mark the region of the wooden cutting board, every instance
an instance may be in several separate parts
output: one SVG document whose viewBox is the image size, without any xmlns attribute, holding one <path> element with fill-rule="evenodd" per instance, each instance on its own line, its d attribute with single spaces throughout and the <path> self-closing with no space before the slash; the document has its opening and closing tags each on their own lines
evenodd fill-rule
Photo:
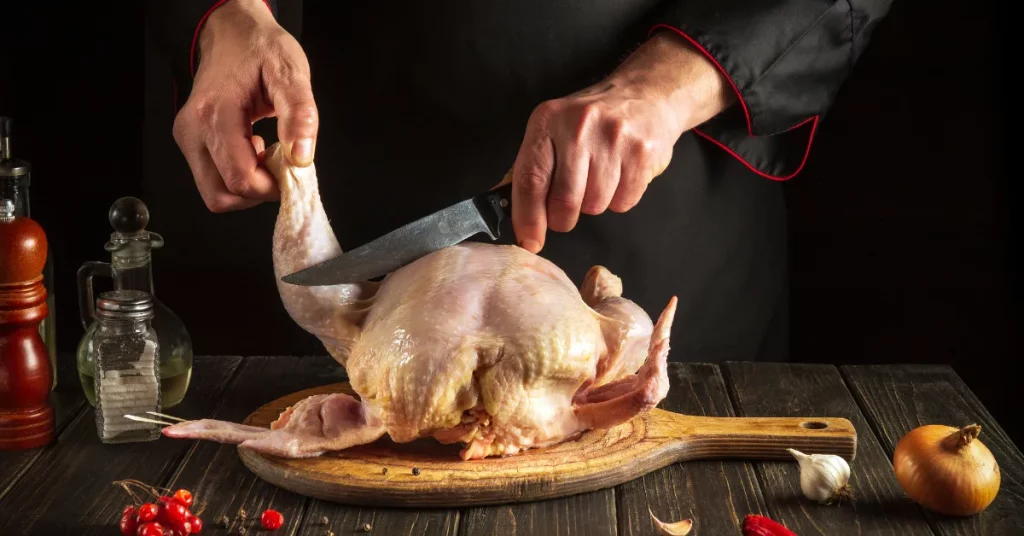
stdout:
<svg viewBox="0 0 1024 536">
<path fill-rule="evenodd" d="M 459 445 L 442 445 L 431 438 L 398 445 L 385 437 L 375 443 L 307 459 L 283 459 L 238 447 L 243 464 L 264 480 L 302 495 L 335 502 L 373 506 L 414 507 L 452 507 L 534 501 L 582 493 L 619 485 L 675 462 L 717 458 L 796 461 L 784 450 L 791 447 L 806 453 L 834 454 L 853 461 L 858 436 L 850 420 L 834 417 L 776 418 L 712 417 L 688 416 L 657 409 L 624 424 L 608 429 L 590 431 L 573 440 L 551 447 L 529 450 L 513 457 L 463 461 L 458 457 Z M 280 398 L 258 409 L 245 420 L 245 424 L 267 427 L 289 406 L 310 395 L 339 392 L 354 394 L 347 382 L 305 390 Z"/>
</svg>

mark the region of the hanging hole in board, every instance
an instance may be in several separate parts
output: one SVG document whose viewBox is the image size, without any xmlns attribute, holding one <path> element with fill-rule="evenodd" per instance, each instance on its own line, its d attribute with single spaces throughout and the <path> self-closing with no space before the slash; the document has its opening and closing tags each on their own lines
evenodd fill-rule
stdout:
<svg viewBox="0 0 1024 536">
<path fill-rule="evenodd" d="M 806 421 L 808 422 L 803 422 L 799 425 L 805 429 L 809 429 L 818 430 L 828 428 L 828 424 L 826 422 L 816 421 Z"/>
</svg>

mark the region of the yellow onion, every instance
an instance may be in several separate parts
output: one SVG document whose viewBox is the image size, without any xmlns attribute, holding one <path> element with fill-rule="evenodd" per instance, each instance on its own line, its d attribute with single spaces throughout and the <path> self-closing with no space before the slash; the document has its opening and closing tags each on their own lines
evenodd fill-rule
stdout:
<svg viewBox="0 0 1024 536">
<path fill-rule="evenodd" d="M 901 438 L 894 451 L 893 464 L 897 480 L 908 496 L 921 506 L 945 515 L 966 516 L 980 512 L 989 506 L 998 493 L 1001 479 L 998 465 L 991 451 L 978 439 L 981 429 L 979 425 L 973 424 L 959 429 L 942 425 L 926 425 L 913 429 Z"/>
</svg>

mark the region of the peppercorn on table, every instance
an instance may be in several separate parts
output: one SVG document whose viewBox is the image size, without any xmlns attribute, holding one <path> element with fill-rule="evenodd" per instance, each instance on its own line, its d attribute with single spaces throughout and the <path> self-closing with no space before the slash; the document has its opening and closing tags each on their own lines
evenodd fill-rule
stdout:
<svg viewBox="0 0 1024 536">
<path fill-rule="evenodd" d="M 401 535 L 561 535 L 658 534 L 652 514 L 665 522 L 692 519 L 691 535 L 742 535 L 747 515 L 765 516 L 799 535 L 883 534 L 1024 535 L 1024 455 L 950 367 L 905 365 L 847 366 L 757 363 L 670 364 L 671 390 L 660 408 L 685 414 L 716 416 L 785 416 L 830 415 L 850 418 L 859 433 L 856 458 L 850 463 L 853 500 L 824 506 L 806 498 L 801 489 L 798 462 L 697 461 L 677 463 L 610 489 L 546 501 L 457 509 L 404 509 L 355 507 L 312 499 L 280 489 L 259 479 L 240 462 L 236 446 L 162 438 L 152 442 L 104 446 L 97 437 L 93 411 L 84 398 L 73 367 L 73 356 L 63 355 L 54 399 L 59 438 L 45 449 L 0 452 L 0 535 L 120 534 L 119 523 L 130 496 L 112 483 L 130 479 L 168 490 L 187 489 L 194 497 L 193 511 L 203 520 L 202 534 Z M 923 508 L 909 498 L 897 479 L 892 460 L 897 444 L 910 430 L 929 424 L 982 427 L 977 440 L 990 450 L 1002 474 L 997 497 L 982 513 L 966 517 L 948 517 Z M 208 417 L 239 421 L 261 405 L 299 389 L 345 381 L 343 373 L 329 357 L 271 357 L 197 356 L 193 382 L 183 402 L 169 413 L 189 419 Z M 261 514 L 270 508 L 284 516 L 282 526 L 273 533 L 261 526 Z"/>
</svg>

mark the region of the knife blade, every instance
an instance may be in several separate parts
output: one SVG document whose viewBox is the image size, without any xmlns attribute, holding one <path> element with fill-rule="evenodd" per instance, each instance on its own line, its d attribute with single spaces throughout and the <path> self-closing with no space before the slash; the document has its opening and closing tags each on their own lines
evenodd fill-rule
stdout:
<svg viewBox="0 0 1024 536">
<path fill-rule="evenodd" d="M 511 213 L 511 182 L 508 174 L 499 186 L 483 194 L 465 200 L 405 225 L 357 248 L 307 268 L 282 277 L 283 282 L 303 286 L 319 286 L 361 282 L 385 275 L 430 253 L 462 242 L 480 233 L 485 233 L 493 242 L 501 237 L 500 227 Z"/>
</svg>

